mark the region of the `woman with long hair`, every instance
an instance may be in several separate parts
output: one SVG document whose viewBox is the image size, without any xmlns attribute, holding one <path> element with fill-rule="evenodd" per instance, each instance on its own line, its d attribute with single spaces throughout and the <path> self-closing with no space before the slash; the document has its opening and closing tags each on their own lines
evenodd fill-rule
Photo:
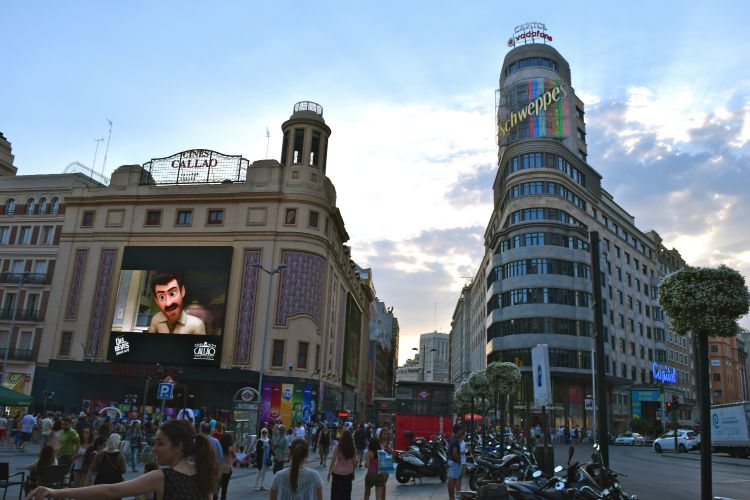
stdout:
<svg viewBox="0 0 750 500">
<path fill-rule="evenodd" d="M 385 496 L 385 482 L 387 479 L 387 475 L 378 473 L 378 453 L 381 449 L 380 441 L 375 437 L 369 441 L 367 457 L 367 470 L 365 480 L 364 500 L 369 500 L 372 488 L 375 487 L 375 494 L 376 500 L 379 500 Z"/>
<path fill-rule="evenodd" d="M 73 465 L 73 470 L 74 484 L 77 486 L 83 486 L 86 478 L 86 472 L 83 471 L 83 463 L 86 452 L 93 443 L 93 439 L 90 427 L 84 427 L 79 435 L 79 444 L 75 454 L 72 459 Z"/>
<path fill-rule="evenodd" d="M 223 454 L 223 460 L 220 469 L 221 478 L 220 483 L 220 489 L 221 491 L 220 500 L 227 500 L 228 484 L 231 477 L 233 464 L 236 458 L 236 455 L 233 444 L 233 438 L 231 434 L 225 433 L 221 434 L 220 442 Z M 218 427 L 220 423 L 217 423 L 217 429 Z"/>
<path fill-rule="evenodd" d="M 379 444 L 382 450 L 391 455 L 393 455 L 392 442 L 390 430 L 388 427 L 383 426 L 378 437 Z M 379 500 L 385 500 L 386 494 L 386 485 L 389 474 L 385 473 L 378 474 L 382 486 L 379 490 L 376 486 L 376 495 Z"/>
<path fill-rule="evenodd" d="M 98 454 L 99 453 L 103 452 L 106 447 L 107 439 L 103 436 L 97 436 L 94 440 L 92 444 L 88 447 L 84 455 L 82 464 L 81 473 L 83 474 L 84 482 L 79 486 L 87 486 L 93 484 L 94 477 L 90 472 L 91 465 Z"/>
<path fill-rule="evenodd" d="M 333 453 L 331 465 L 328 472 L 328 480 L 333 479 L 331 485 L 331 500 L 351 500 L 352 484 L 354 477 L 354 472 L 357 466 L 356 453 L 351 432 L 349 429 L 345 429 Z"/>
<path fill-rule="evenodd" d="M 269 500 L 285 499 L 304 500 L 322 500 L 323 496 L 322 488 L 323 484 L 320 475 L 317 471 L 303 467 L 308 454 L 308 441 L 298 438 L 292 442 L 289 453 L 291 462 L 290 467 L 284 469 L 275 475 L 270 491 Z"/>
<path fill-rule="evenodd" d="M 138 454 L 142 448 L 144 437 L 140 422 L 138 420 L 134 420 L 131 424 L 130 428 L 127 430 L 126 437 L 129 443 L 130 453 L 130 464 L 133 472 L 137 472 L 136 466 Z"/>
<path fill-rule="evenodd" d="M 264 427 L 261 431 L 261 435 L 256 444 L 255 465 L 258 470 L 256 481 L 255 490 L 257 491 L 266 489 L 264 485 L 265 476 L 272 463 L 271 458 L 271 445 L 268 436 L 268 431 Z"/>
<path fill-rule="evenodd" d="M 32 489 L 36 487 L 39 473 L 40 470 L 48 466 L 57 465 L 57 461 L 54 448 L 50 445 L 46 445 L 41 448 L 37 461 L 26 467 L 29 471 L 29 477 L 25 480 L 24 489 L 27 493 Z"/>
<path fill-rule="evenodd" d="M 110 434 L 107 442 L 107 446 L 104 452 L 97 455 L 90 467 L 90 471 L 95 474 L 94 479 L 94 484 L 111 484 L 123 482 L 126 469 L 126 465 L 124 457 L 120 450 L 121 435 L 117 433 Z"/>
<path fill-rule="evenodd" d="M 135 479 L 115 484 L 102 484 L 80 488 L 51 489 L 40 487 L 31 492 L 26 500 L 40 500 L 46 498 L 109 499 L 127 497 L 153 492 L 158 500 L 211 500 L 218 487 L 218 466 L 215 449 L 206 436 L 196 433 L 194 428 L 187 422 L 182 420 L 173 420 L 164 424 L 157 433 L 154 451 L 155 458 L 160 464 L 168 467 L 149 472 Z"/>
</svg>

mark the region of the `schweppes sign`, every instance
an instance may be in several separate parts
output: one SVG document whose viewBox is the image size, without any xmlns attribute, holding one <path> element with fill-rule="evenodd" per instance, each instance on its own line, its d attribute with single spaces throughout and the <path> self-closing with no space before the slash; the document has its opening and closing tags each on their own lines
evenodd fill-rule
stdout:
<svg viewBox="0 0 750 500">
<path fill-rule="evenodd" d="M 545 114 L 547 110 L 563 99 L 567 96 L 567 92 L 563 83 L 559 83 L 537 97 L 529 101 L 527 105 L 523 106 L 515 111 L 510 112 L 506 119 L 499 121 L 498 126 L 500 139 L 507 134 L 517 125 L 533 117 L 539 117 Z"/>
</svg>

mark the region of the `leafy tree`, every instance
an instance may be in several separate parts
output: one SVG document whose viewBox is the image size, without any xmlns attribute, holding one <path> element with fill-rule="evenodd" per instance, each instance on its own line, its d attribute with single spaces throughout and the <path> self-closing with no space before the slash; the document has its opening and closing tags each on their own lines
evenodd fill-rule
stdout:
<svg viewBox="0 0 750 500">
<path fill-rule="evenodd" d="M 496 361 L 491 363 L 486 367 L 485 371 L 488 381 L 490 390 L 496 400 L 504 403 L 505 397 L 513 392 L 516 386 L 521 379 L 521 373 L 518 367 L 513 363 Z M 504 422 L 504 408 L 501 408 L 501 422 Z"/>
<path fill-rule="evenodd" d="M 470 374 L 468 381 L 468 385 L 471 389 L 474 399 L 481 398 L 481 409 L 486 410 L 485 402 L 490 395 L 490 388 L 487 376 L 484 370 L 476 370 Z M 484 424 L 482 427 L 486 432 L 486 413 L 482 411 L 483 418 L 485 419 Z"/>
<path fill-rule="evenodd" d="M 679 334 L 693 333 L 696 344 L 695 355 L 698 368 L 698 381 L 700 400 L 701 424 L 701 499 L 708 500 L 712 498 L 710 401 L 708 337 L 730 337 L 736 335 L 740 329 L 736 321 L 749 311 L 750 296 L 743 277 L 739 272 L 723 265 L 716 268 L 685 267 L 671 274 L 664 279 L 659 288 L 659 302 L 671 320 L 671 328 Z"/>
</svg>

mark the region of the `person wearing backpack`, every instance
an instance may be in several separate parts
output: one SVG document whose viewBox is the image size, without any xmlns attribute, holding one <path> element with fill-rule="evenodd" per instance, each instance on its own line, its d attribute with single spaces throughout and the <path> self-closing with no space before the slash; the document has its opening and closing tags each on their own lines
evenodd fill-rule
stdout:
<svg viewBox="0 0 750 500">
<path fill-rule="evenodd" d="M 90 471 L 94 476 L 94 484 L 113 484 L 123 482 L 126 469 L 126 461 L 119 448 L 120 446 L 121 436 L 116 433 L 110 434 L 107 442 L 107 446 L 104 452 L 98 453 L 90 467 Z"/>
</svg>

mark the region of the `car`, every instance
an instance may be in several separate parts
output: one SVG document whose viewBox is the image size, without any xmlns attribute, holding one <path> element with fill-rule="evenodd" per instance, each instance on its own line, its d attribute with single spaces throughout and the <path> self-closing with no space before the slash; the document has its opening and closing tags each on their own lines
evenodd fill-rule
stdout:
<svg viewBox="0 0 750 500">
<path fill-rule="evenodd" d="M 617 436 L 614 443 L 616 445 L 629 445 L 633 446 L 635 445 L 644 446 L 645 438 L 641 434 L 637 433 L 627 432 L 629 433 L 622 433 Z"/>
<path fill-rule="evenodd" d="M 695 449 L 699 449 L 701 440 L 698 432 L 687 429 L 678 429 L 677 434 L 678 452 L 687 452 Z M 653 447 L 656 452 L 660 453 L 665 450 L 674 451 L 674 431 L 670 431 L 663 434 L 654 440 Z"/>
</svg>

